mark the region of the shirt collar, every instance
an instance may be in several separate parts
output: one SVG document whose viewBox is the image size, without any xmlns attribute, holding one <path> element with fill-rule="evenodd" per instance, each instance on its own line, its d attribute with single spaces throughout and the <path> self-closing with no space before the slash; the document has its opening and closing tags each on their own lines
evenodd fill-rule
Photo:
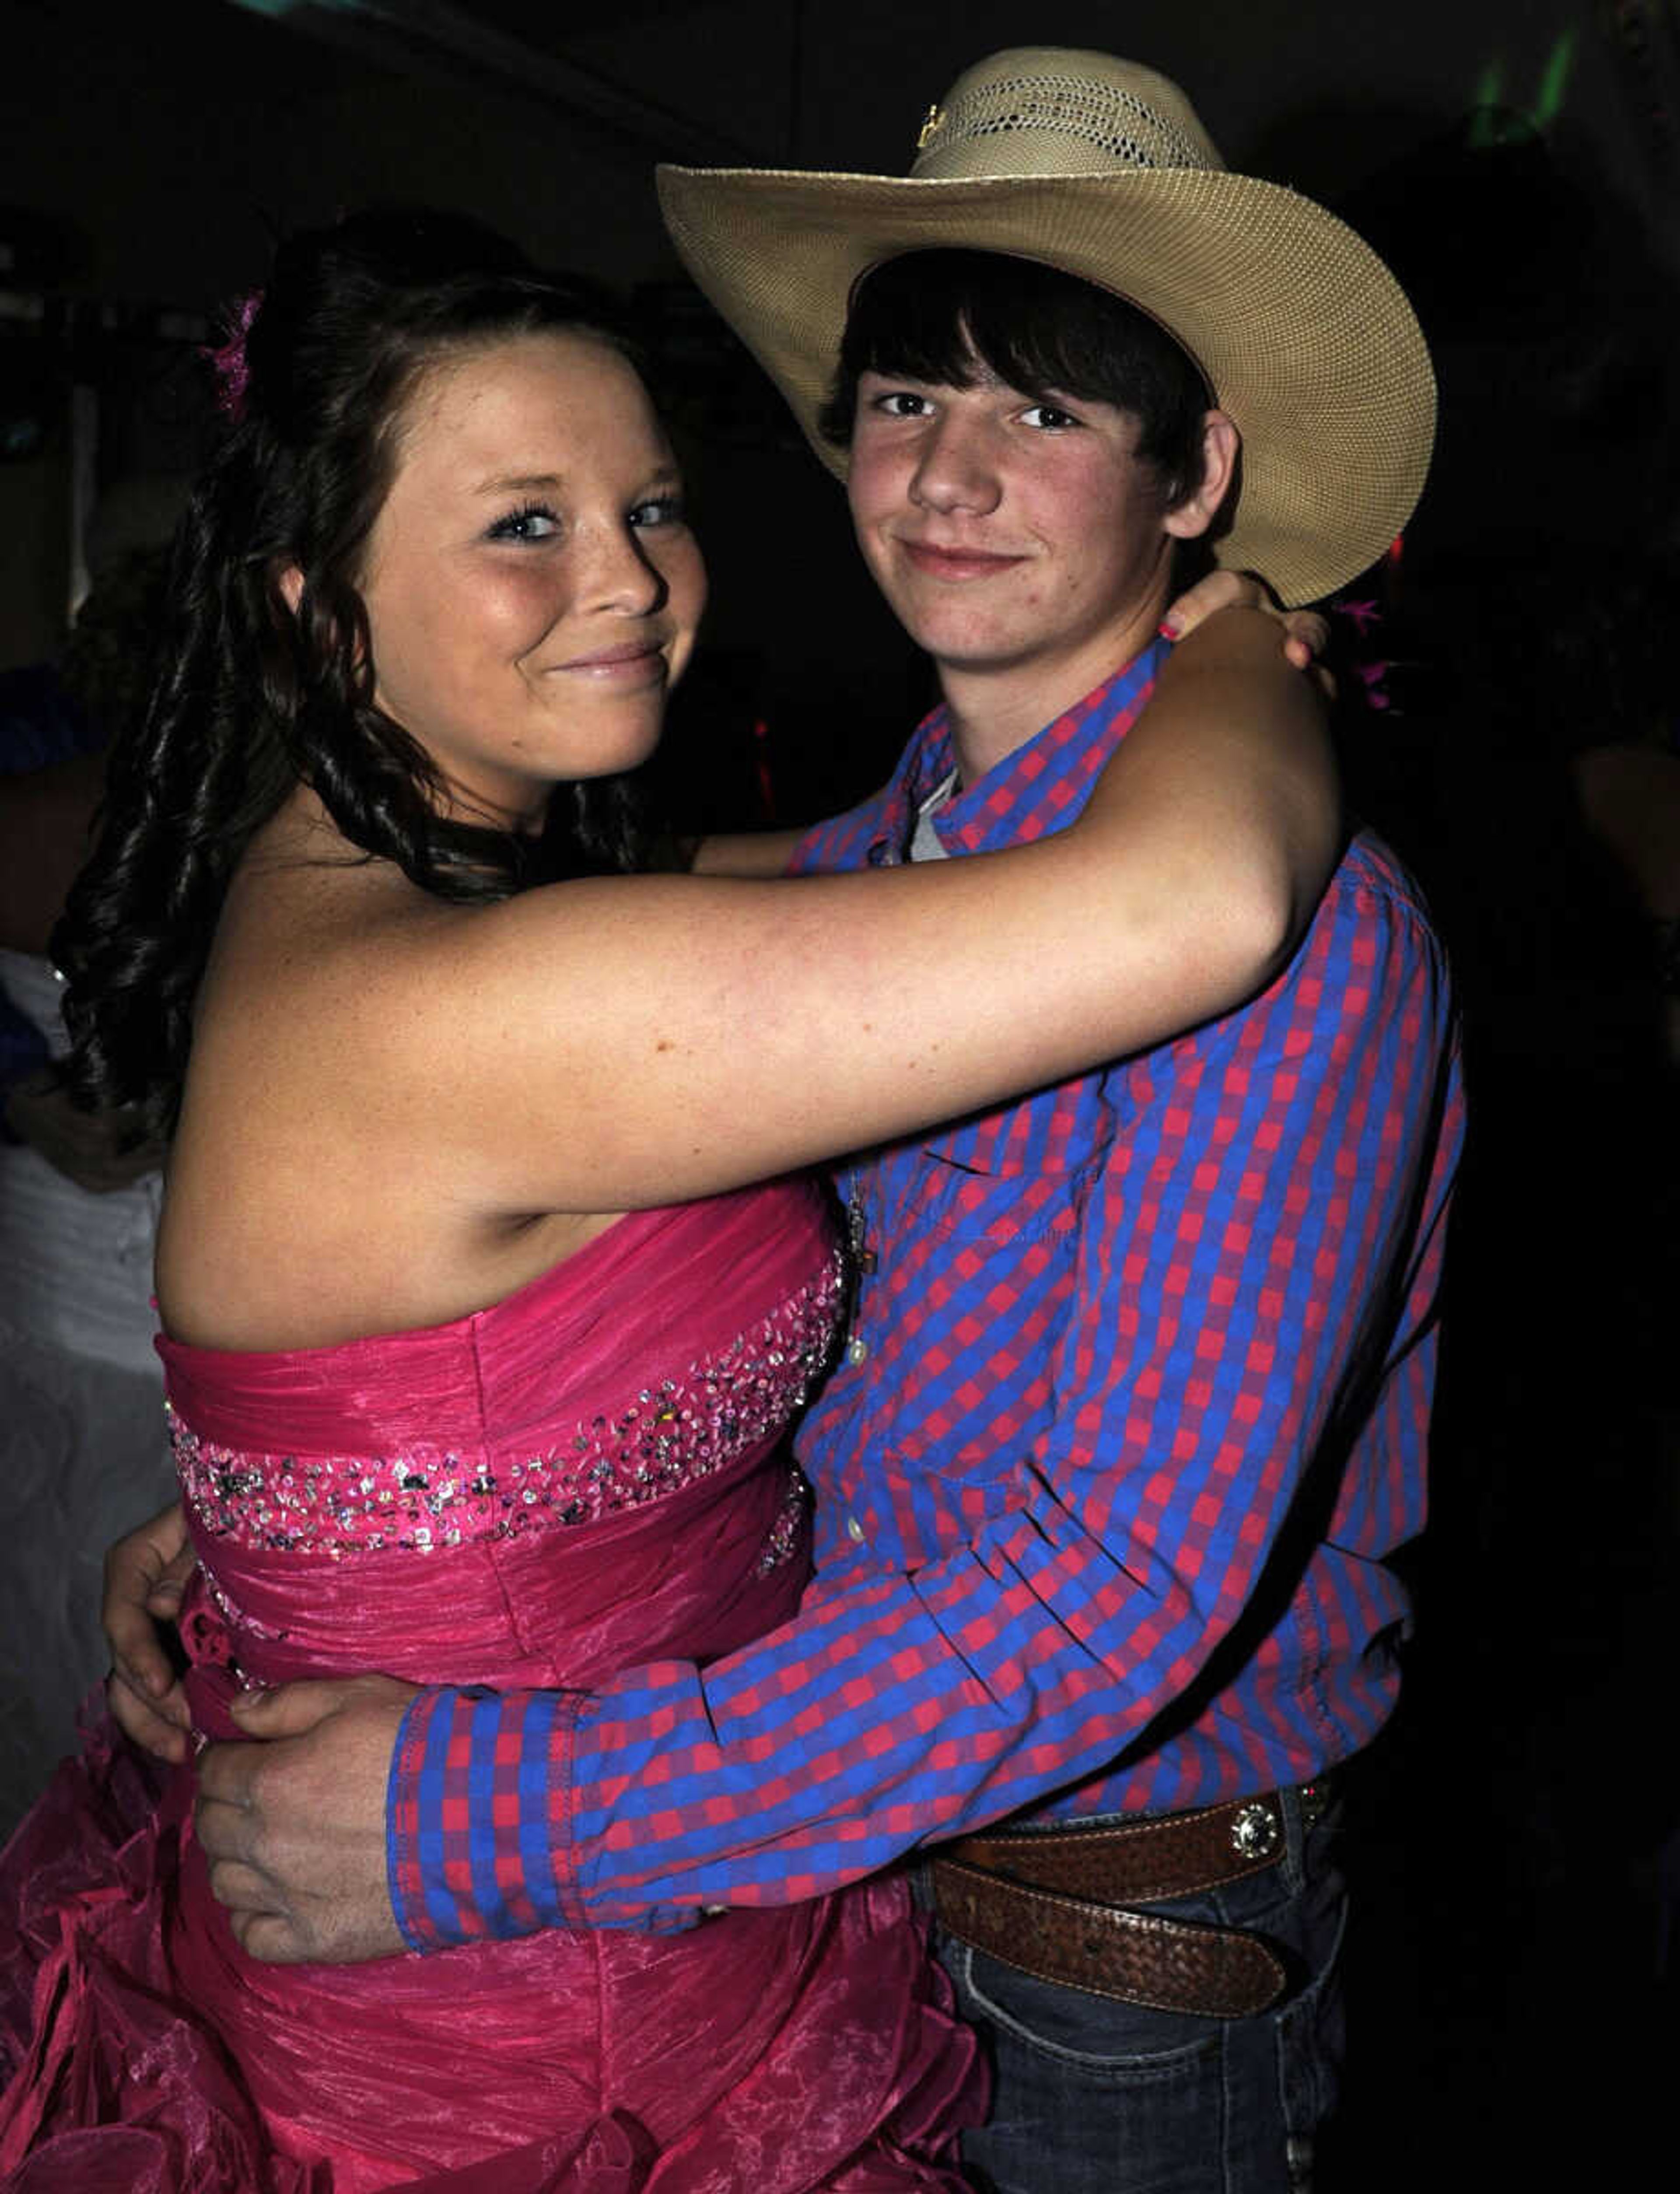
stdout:
<svg viewBox="0 0 1680 2194">
<path fill-rule="evenodd" d="M 936 812 L 932 824 L 948 854 L 987 851 L 1052 835 L 1072 821 L 1082 809 L 1092 783 L 1145 705 L 1167 647 L 1157 640 Z M 920 725 L 889 786 L 883 804 L 882 829 L 870 855 L 875 864 L 906 859 L 918 810 L 955 764 L 946 710 L 942 705 Z"/>
</svg>

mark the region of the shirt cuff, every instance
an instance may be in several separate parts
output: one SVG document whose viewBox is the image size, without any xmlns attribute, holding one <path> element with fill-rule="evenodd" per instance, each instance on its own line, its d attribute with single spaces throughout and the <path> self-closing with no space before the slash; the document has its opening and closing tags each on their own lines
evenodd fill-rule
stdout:
<svg viewBox="0 0 1680 2194">
<path fill-rule="evenodd" d="M 570 1824 L 571 1731 L 585 1693 L 540 1691 L 502 1693 L 481 1688 L 442 1687 L 419 1692 L 404 1714 L 392 1758 L 387 1791 L 387 1876 L 393 1912 L 408 1946 L 424 1954 L 478 1940 L 512 1938 L 548 1927 L 582 1925 L 573 1876 Z"/>
</svg>

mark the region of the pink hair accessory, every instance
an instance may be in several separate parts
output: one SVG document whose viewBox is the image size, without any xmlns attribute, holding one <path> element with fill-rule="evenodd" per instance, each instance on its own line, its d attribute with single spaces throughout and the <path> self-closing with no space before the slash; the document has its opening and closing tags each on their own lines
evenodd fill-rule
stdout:
<svg viewBox="0 0 1680 2194">
<path fill-rule="evenodd" d="M 262 289 L 253 290 L 230 307 L 226 341 L 219 347 L 205 346 L 203 353 L 209 360 L 218 381 L 218 406 L 237 424 L 242 416 L 249 374 L 246 347 L 248 333 L 264 298 Z"/>
<path fill-rule="evenodd" d="M 1385 622 L 1385 614 L 1378 600 L 1343 600 L 1333 604 L 1333 613 L 1352 624 L 1356 638 L 1357 653 L 1351 669 L 1363 689 L 1362 698 L 1368 709 L 1381 711 L 1394 705 L 1385 681 L 1392 663 L 1362 652 L 1374 629 Z"/>
<path fill-rule="evenodd" d="M 1373 710 L 1387 709 L 1392 704 L 1385 682 L 1392 665 L 1385 660 L 1357 663 L 1355 667 L 1357 675 L 1365 687 L 1365 699 L 1368 706 Z"/>
</svg>

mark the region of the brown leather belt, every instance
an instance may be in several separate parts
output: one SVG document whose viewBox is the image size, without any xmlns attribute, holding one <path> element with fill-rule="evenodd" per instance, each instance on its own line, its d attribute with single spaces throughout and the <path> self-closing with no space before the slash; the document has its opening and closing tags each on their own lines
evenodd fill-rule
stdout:
<svg viewBox="0 0 1680 2194">
<path fill-rule="evenodd" d="M 1283 1855 L 1286 1840 L 1281 1798 L 1273 1794 L 1181 1814 L 1138 1818 L 1115 1826 L 973 1835 L 943 1847 L 930 1866 L 936 1909 L 942 1924 L 957 1938 L 1040 1979 L 1145 2007 L 1223 2018 L 1247 2016 L 1273 2003 L 1287 1986 L 1286 1968 L 1263 1939 L 1241 1931 L 1168 1919 L 1127 1909 L 1127 1905 L 1190 1895 L 1246 1878 L 1273 1864 Z M 1303 1810 L 1310 1819 L 1322 1804 L 1321 1784 L 1302 1790 Z"/>
</svg>

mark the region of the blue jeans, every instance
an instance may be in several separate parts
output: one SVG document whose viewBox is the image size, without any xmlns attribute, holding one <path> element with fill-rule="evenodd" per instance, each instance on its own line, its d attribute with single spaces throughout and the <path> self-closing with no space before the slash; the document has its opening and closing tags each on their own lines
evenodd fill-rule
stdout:
<svg viewBox="0 0 1680 2194">
<path fill-rule="evenodd" d="M 986 2128 L 963 2140 L 963 2165 L 981 2194 L 1309 2194 L 1315 2137 L 1334 2106 L 1344 2026 L 1338 1965 L 1347 1899 L 1333 1855 L 1336 1806 L 1306 1828 L 1294 1792 L 1283 1794 L 1287 1849 L 1273 1867 L 1217 1891 L 1138 1909 L 1255 1932 L 1282 1952 L 1292 1984 L 1276 2006 L 1245 2019 L 1223 2020 L 1143 2008 L 1035 1979 L 936 1929 L 936 1947 L 956 1990 L 958 2010 L 979 2030 L 993 2063 L 994 2099 Z"/>
</svg>

